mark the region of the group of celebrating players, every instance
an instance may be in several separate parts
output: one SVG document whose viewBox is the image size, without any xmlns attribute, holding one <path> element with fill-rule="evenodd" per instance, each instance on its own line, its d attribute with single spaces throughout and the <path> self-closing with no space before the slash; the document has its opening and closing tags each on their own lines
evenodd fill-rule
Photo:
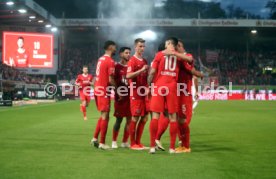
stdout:
<svg viewBox="0 0 276 179">
<path fill-rule="evenodd" d="M 87 120 L 86 113 L 86 108 L 90 101 L 89 89 L 84 89 L 94 84 L 94 95 L 97 108 L 100 114 L 91 142 L 95 147 L 106 150 L 110 148 L 105 141 L 108 127 L 111 97 L 110 87 L 112 87 L 115 93 L 114 108 L 114 116 L 117 118 L 113 128 L 112 147 L 114 149 L 118 148 L 117 139 L 119 131 L 123 118 L 126 118 L 126 122 L 121 147 L 136 150 L 142 150 L 149 149 L 150 154 L 156 153 L 156 150 L 166 151 L 160 141 L 161 137 L 169 125 L 170 143 L 169 153 L 186 153 L 191 152 L 190 145 L 190 130 L 189 125 L 191 121 L 193 108 L 192 86 L 194 77 L 198 77 L 202 78 L 203 74 L 194 68 L 194 59 L 192 55 L 185 52 L 183 41 L 174 37 L 166 38 L 165 43 L 161 44 L 149 68 L 147 61 L 143 57 L 145 46 L 145 40 L 141 38 L 134 40 L 135 53 L 131 58 L 131 48 L 127 47 L 123 47 L 119 49 L 120 62 L 116 63 L 112 58 L 116 51 L 116 44 L 112 41 L 106 41 L 104 47 L 105 53 L 98 61 L 96 71 L 96 76 L 94 80 L 92 75 L 88 74 L 88 66 L 83 66 L 83 74 L 77 75 L 76 84 L 79 88 L 81 103 L 80 108 L 84 116 L 84 120 Z M 149 127 L 150 135 L 150 147 L 145 147 L 141 142 L 141 140 L 145 125 L 148 119 L 149 114 L 151 118 Z M 127 91 L 127 95 L 122 95 L 118 92 L 121 87 L 126 87 Z M 176 137 L 178 136 L 180 146 L 175 149 Z M 130 144 L 127 142 L 130 137 Z M 100 134 L 100 140 L 97 139 Z"/>
</svg>

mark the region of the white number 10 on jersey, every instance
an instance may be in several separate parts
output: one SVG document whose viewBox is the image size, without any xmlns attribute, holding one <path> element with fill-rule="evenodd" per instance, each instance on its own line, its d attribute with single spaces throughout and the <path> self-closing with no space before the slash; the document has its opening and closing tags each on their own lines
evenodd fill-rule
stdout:
<svg viewBox="0 0 276 179">
<path fill-rule="evenodd" d="M 165 70 L 174 71 L 175 71 L 177 62 L 177 57 L 175 56 L 165 56 Z"/>
</svg>

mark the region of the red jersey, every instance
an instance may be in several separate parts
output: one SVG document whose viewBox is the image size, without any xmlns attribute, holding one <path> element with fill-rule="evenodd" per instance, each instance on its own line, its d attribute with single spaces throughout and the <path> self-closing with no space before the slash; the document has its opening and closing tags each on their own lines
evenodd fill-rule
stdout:
<svg viewBox="0 0 276 179">
<path fill-rule="evenodd" d="M 128 83 L 126 79 L 127 70 L 128 66 L 126 65 L 124 65 L 120 63 L 116 63 L 115 66 L 115 73 L 114 77 L 117 85 L 118 87 L 121 86 L 128 86 Z"/>
<path fill-rule="evenodd" d="M 115 66 L 115 76 L 114 74 L 115 81 L 117 85 L 117 87 L 123 86 L 127 87 L 128 86 L 128 82 L 126 78 L 127 70 L 128 66 L 126 65 L 124 65 L 120 63 L 116 63 Z M 119 98 L 118 97 L 117 93 L 116 95 L 115 93 L 115 99 Z M 128 96 L 124 96 L 127 97 L 128 99 Z"/>
<path fill-rule="evenodd" d="M 191 71 L 194 67 L 194 62 L 188 63 L 190 62 L 184 61 L 183 61 L 181 65 L 181 67 L 179 73 L 179 78 L 178 82 L 181 83 L 185 83 L 187 86 L 187 91 L 190 95 L 192 91 L 191 91 L 193 80 L 192 81 L 193 76 L 191 72 Z M 187 54 L 187 56 L 191 56 L 192 58 L 192 55 L 191 54 Z"/>
<path fill-rule="evenodd" d="M 105 56 L 100 57 L 97 64 L 96 73 L 95 90 L 96 93 L 99 89 L 100 90 L 106 93 L 106 88 L 110 85 L 109 82 L 109 76 L 113 76 L 114 75 L 115 67 L 115 63 L 113 59 L 109 56 L 107 55 L 103 55 Z M 96 89 L 99 88 L 98 90 Z"/>
<path fill-rule="evenodd" d="M 28 59 L 29 57 L 26 51 L 26 49 L 24 53 L 20 53 L 17 51 L 16 51 L 13 59 L 16 67 L 20 68 L 24 68 L 28 67 Z"/>
<path fill-rule="evenodd" d="M 153 68 L 157 70 L 157 74 L 155 80 L 155 84 L 159 86 L 160 85 L 165 85 L 172 82 L 177 83 L 179 71 L 180 60 L 178 60 L 176 56 L 166 56 L 162 53 L 164 52 L 158 52 L 155 57 L 152 64 L 152 68 Z"/>
<path fill-rule="evenodd" d="M 86 76 L 83 74 L 79 74 L 77 77 L 77 78 L 75 82 L 75 83 L 79 83 L 80 85 L 79 90 L 82 91 L 85 87 L 90 86 L 91 86 L 91 83 L 93 79 L 93 76 L 91 74 L 87 74 Z M 90 90 L 88 89 L 86 88 L 86 90 Z"/>
<path fill-rule="evenodd" d="M 137 91 L 138 89 L 138 87 L 142 86 L 146 87 L 148 86 L 147 83 L 148 70 L 147 70 L 143 72 L 136 77 L 132 79 L 129 80 L 130 86 L 134 86 L 137 87 L 133 89 L 133 97 L 137 99 L 141 98 L 139 99 L 146 97 L 144 96 L 139 96 Z M 141 59 L 135 56 L 132 56 L 129 61 L 128 64 L 127 74 L 128 73 L 130 73 L 135 72 L 143 68 L 144 65 L 147 65 L 147 61 L 145 59 Z M 142 89 L 139 91 L 143 94 L 144 94 L 144 90 Z"/>
</svg>

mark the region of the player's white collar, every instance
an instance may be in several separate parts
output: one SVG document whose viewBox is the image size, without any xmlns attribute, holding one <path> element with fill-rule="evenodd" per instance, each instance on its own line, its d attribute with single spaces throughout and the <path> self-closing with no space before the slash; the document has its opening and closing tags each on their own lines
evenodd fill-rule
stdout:
<svg viewBox="0 0 276 179">
<path fill-rule="evenodd" d="M 127 65 L 125 65 L 120 62 L 117 63 L 120 64 L 122 66 L 127 67 Z"/>
<path fill-rule="evenodd" d="M 86 77 L 90 74 L 85 75 L 82 73 L 83 78 L 84 77 Z"/>
<path fill-rule="evenodd" d="M 104 56 L 111 57 L 110 55 L 106 54 L 102 55 Z"/>
<path fill-rule="evenodd" d="M 141 61 L 143 61 L 143 58 L 140 58 L 135 55 L 134 56 L 134 57 Z"/>
</svg>

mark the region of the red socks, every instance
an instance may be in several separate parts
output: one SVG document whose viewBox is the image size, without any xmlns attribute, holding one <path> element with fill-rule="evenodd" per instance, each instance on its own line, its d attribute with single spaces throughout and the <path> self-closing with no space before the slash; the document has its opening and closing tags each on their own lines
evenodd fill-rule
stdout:
<svg viewBox="0 0 276 179">
<path fill-rule="evenodd" d="M 100 143 L 105 144 L 105 140 L 108 126 L 108 120 L 106 119 L 107 120 L 103 120 L 101 121 L 100 130 Z"/>
<path fill-rule="evenodd" d="M 125 143 L 129 142 L 128 141 L 129 135 L 129 126 L 128 126 L 130 122 L 131 121 L 127 121 L 124 131 L 122 142 Z M 119 131 L 115 131 L 113 128 L 113 134 L 112 141 L 117 141 L 117 136 L 118 138 Z"/>
<path fill-rule="evenodd" d="M 157 140 L 160 140 L 162 135 L 164 134 L 168 127 L 170 121 L 169 120 L 169 119 L 162 115 L 160 115 L 160 118 L 158 124 L 158 129 L 156 137 Z"/>
<path fill-rule="evenodd" d="M 184 124 L 182 124 L 178 123 L 178 133 L 179 141 L 183 142 L 181 143 L 183 144 L 184 130 Z"/>
<path fill-rule="evenodd" d="M 123 140 L 122 141 L 123 143 L 127 143 L 128 142 L 129 134 L 129 125 L 130 121 L 127 121 L 126 126 L 124 130 Z"/>
<path fill-rule="evenodd" d="M 158 119 L 155 119 L 153 118 L 150 123 L 150 147 L 155 147 L 155 142 L 157 131 L 159 126 L 158 125 Z"/>
<path fill-rule="evenodd" d="M 101 120 L 102 122 L 101 116 L 98 120 L 95 130 L 94 134 L 94 138 L 98 139 L 98 136 L 100 132 Z"/>
<path fill-rule="evenodd" d="M 136 144 L 139 144 L 137 145 L 141 144 L 141 138 L 143 133 L 144 127 L 146 123 L 146 121 L 140 120 L 137 128 L 136 135 Z"/>
<path fill-rule="evenodd" d="M 131 121 L 129 127 L 129 133 L 130 137 L 131 145 L 135 145 L 136 143 L 135 139 L 136 125 L 137 122 L 132 120 Z"/>
<path fill-rule="evenodd" d="M 81 110 L 83 114 L 84 117 L 86 117 L 86 106 L 81 105 Z"/>
<path fill-rule="evenodd" d="M 117 136 L 118 138 L 119 131 L 115 131 L 113 128 L 113 134 L 112 141 L 117 141 Z"/>
<path fill-rule="evenodd" d="M 176 138 L 178 131 L 178 125 L 176 121 L 172 122 L 170 122 L 170 149 L 175 149 L 175 144 Z"/>
<path fill-rule="evenodd" d="M 125 128 L 122 142 L 125 143 L 129 142 L 128 141 L 129 135 L 129 130 L 126 130 Z"/>
<path fill-rule="evenodd" d="M 182 146 L 186 148 L 190 148 L 190 130 L 189 126 L 186 126 L 184 130 L 184 136 L 182 142 Z"/>
</svg>

